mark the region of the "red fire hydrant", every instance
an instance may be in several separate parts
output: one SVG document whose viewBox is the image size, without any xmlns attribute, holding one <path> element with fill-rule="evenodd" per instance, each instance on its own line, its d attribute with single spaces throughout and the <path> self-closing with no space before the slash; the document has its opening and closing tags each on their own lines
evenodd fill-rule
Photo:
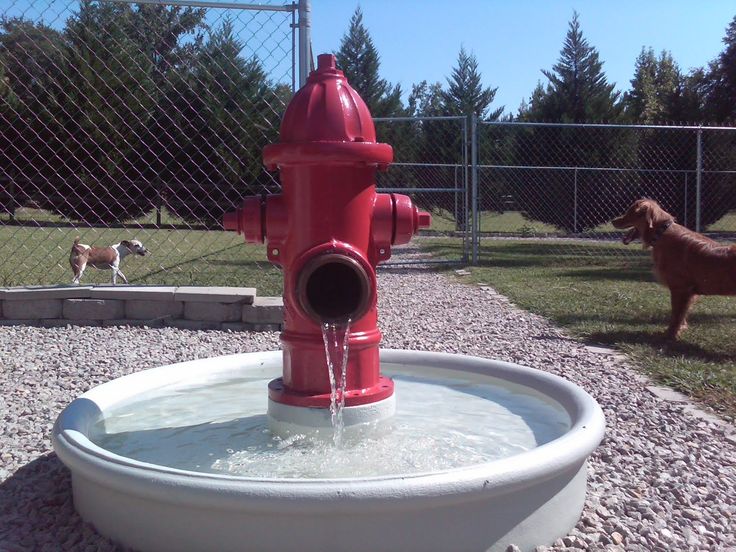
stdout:
<svg viewBox="0 0 736 552">
<path fill-rule="evenodd" d="M 263 156 L 266 169 L 280 171 L 282 194 L 245 198 L 241 208 L 224 216 L 224 228 L 244 234 L 246 242 L 266 243 L 268 260 L 283 267 L 284 283 L 283 375 L 269 384 L 269 416 L 273 405 L 280 411 L 294 407 L 301 409 L 327 409 L 330 404 L 330 384 L 322 332 L 323 323 L 350 324 L 347 339 L 349 347 L 344 399 L 346 408 L 377 403 L 393 396 L 393 382 L 380 374 L 379 363 L 380 332 L 377 325 L 376 264 L 391 257 L 391 246 L 408 243 L 418 230 L 431 224 L 430 214 L 419 212 L 407 195 L 375 193 L 375 172 L 386 170 L 394 156 L 390 145 L 376 142 L 375 128 L 367 106 L 336 67 L 334 55 L 318 56 L 318 66 L 289 104 L 280 127 L 280 143 L 265 146 Z"/>
</svg>

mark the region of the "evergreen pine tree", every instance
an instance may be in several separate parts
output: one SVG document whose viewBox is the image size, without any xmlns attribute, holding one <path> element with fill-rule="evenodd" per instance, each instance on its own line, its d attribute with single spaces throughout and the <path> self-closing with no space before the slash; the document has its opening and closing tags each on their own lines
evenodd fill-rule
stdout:
<svg viewBox="0 0 736 552">
<path fill-rule="evenodd" d="M 584 38 L 580 25 L 578 13 L 574 11 L 558 62 L 549 70 L 541 70 L 549 82 L 544 94 L 533 100 L 528 114 L 531 118 L 553 122 L 564 122 L 585 123 L 617 120 L 620 114 L 619 93 L 615 91 L 615 84 L 608 84 L 597 50 Z"/>
<path fill-rule="evenodd" d="M 218 225 L 223 212 L 237 205 L 245 189 L 258 192 L 258 182 L 263 176 L 261 153 L 263 146 L 277 140 L 276 116 L 268 103 L 273 101 L 276 93 L 270 84 L 260 62 L 255 56 L 244 58 L 244 44 L 236 37 L 232 20 L 226 18 L 220 27 L 210 32 L 199 52 L 188 85 L 191 89 L 191 95 L 188 99 L 188 111 L 182 114 L 180 123 L 184 131 L 178 135 L 180 142 L 174 166 L 178 169 L 167 177 L 171 187 L 167 203 L 169 210 L 189 222 L 211 226 Z"/>
<path fill-rule="evenodd" d="M 700 91 L 705 99 L 703 106 L 705 122 L 731 126 L 736 125 L 736 15 L 728 26 L 723 41 L 725 47 L 718 57 L 710 63 L 707 71 L 693 74 L 690 81 L 696 93 L 690 96 L 690 101 Z M 732 167 L 736 161 L 736 141 L 731 133 L 707 132 L 703 134 L 703 149 L 706 153 L 705 167 L 713 171 L 705 174 L 704 180 L 707 187 L 710 206 L 703 206 L 701 224 L 706 225 L 718 219 L 729 210 L 736 209 L 736 197 L 734 193 L 736 178 L 727 171 L 721 172 L 719 168 Z"/>
<path fill-rule="evenodd" d="M 503 107 L 490 111 L 490 105 L 494 99 L 497 88 L 483 88 L 476 58 L 474 54 L 468 54 L 462 46 L 458 55 L 457 66 L 453 68 L 451 77 L 447 79 L 448 89 L 442 92 L 442 97 L 445 113 L 449 115 L 468 115 L 475 114 L 480 120 L 497 120 L 503 111 Z"/>
<path fill-rule="evenodd" d="M 336 57 L 337 67 L 344 72 L 350 84 L 360 95 L 367 105 L 373 117 L 393 116 L 402 114 L 401 91 L 400 85 L 393 86 L 379 76 L 380 58 L 369 33 L 363 22 L 363 15 L 359 6 L 351 18 L 349 28 L 341 41 L 340 49 L 335 53 Z"/>
<path fill-rule="evenodd" d="M 407 111 L 409 116 L 424 117 L 440 116 L 443 115 L 442 95 L 443 95 L 441 83 L 437 82 L 430 84 L 425 80 L 417 85 L 412 85 L 412 91 L 408 99 L 408 106 Z"/>
<path fill-rule="evenodd" d="M 633 147 L 624 132 L 611 129 L 601 132 L 572 127 L 539 127 L 515 134 L 514 155 L 523 160 L 523 164 L 544 167 L 570 167 L 569 171 L 538 169 L 531 176 L 527 173 L 507 174 L 509 192 L 528 219 L 544 222 L 573 233 L 585 231 L 613 218 L 617 210 L 623 209 L 628 198 L 626 190 L 616 179 L 617 175 L 592 171 L 578 171 L 582 167 L 620 166 L 621 160 L 631 157 Z M 622 106 L 614 84 L 608 84 L 597 50 L 583 36 L 577 12 L 575 12 L 569 26 L 558 61 L 551 69 L 542 71 L 548 82 L 546 87 L 538 83 L 528 103 L 519 113 L 520 118 L 528 121 L 574 123 L 590 123 L 621 120 Z M 522 182 L 524 191 L 513 192 Z M 579 209 L 577 205 L 585 205 L 586 209 Z"/>
<path fill-rule="evenodd" d="M 659 124 L 674 121 L 677 114 L 677 105 L 682 93 L 682 76 L 677 65 L 669 52 L 663 50 L 657 59 L 652 48 L 643 49 L 635 62 L 635 72 L 634 77 L 631 81 L 631 91 L 625 95 L 624 101 L 628 118 L 634 122 L 644 124 Z"/>
<path fill-rule="evenodd" d="M 706 111 L 713 122 L 724 124 L 736 124 L 736 15 L 729 25 L 723 40 L 725 48 L 718 57 L 711 65 L 708 76 L 709 84 L 709 89 L 706 100 Z"/>
<path fill-rule="evenodd" d="M 45 181 L 62 173 L 69 156 L 64 144 L 64 134 L 57 123 L 60 108 L 65 102 L 65 91 L 60 85 L 65 64 L 63 34 L 45 25 L 21 18 L 3 18 L 0 22 L 0 51 L 2 58 L 2 91 L 0 95 L 0 124 L 3 128 L 0 138 L 0 164 L 3 168 L 3 176 L 15 181 L 12 206 L 17 206 L 30 197 L 36 197 L 49 191 L 44 185 Z"/>
<path fill-rule="evenodd" d="M 136 217 L 152 209 L 156 192 L 144 178 L 136 153 L 140 151 L 140 141 L 152 121 L 155 108 L 154 84 L 150 77 L 152 70 L 151 62 L 127 33 L 133 10 L 129 5 L 83 0 L 76 15 L 69 19 L 64 31 L 65 46 L 64 104 L 56 119 L 63 128 L 60 135 L 67 143 L 56 161 L 64 178 L 47 196 L 57 199 L 49 205 L 57 212 L 74 219 L 92 223 L 121 221 Z"/>
<path fill-rule="evenodd" d="M 673 120 L 684 123 L 699 124 L 706 120 L 705 113 L 705 104 L 708 93 L 708 75 L 705 69 L 701 68 L 692 69 L 688 74 L 683 76 L 681 89 L 676 104 L 676 111 L 673 116 Z"/>
</svg>

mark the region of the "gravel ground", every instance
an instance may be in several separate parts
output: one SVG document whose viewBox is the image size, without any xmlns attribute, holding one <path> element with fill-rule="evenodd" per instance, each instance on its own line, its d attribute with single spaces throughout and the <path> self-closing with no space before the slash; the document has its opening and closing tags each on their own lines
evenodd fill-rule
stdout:
<svg viewBox="0 0 736 552">
<path fill-rule="evenodd" d="M 623 357 L 599 352 L 573 340 L 541 318 L 519 310 L 492 290 L 459 284 L 433 272 L 389 270 L 380 273 L 380 321 L 385 347 L 470 354 L 519 363 L 558 374 L 580 385 L 597 399 L 607 416 L 607 435 L 589 462 L 589 493 L 581 520 L 568 536 L 541 550 L 736 550 L 736 442 L 734 426 L 697 417 L 684 405 L 655 398 Z M 101 328 L 70 327 L 63 329 L 0 326 L 0 552 L 60 550 L 116 551 L 114 546 L 81 521 L 73 509 L 68 472 L 52 452 L 50 434 L 54 419 L 69 402 L 91 387 L 132 372 L 159 365 L 210 356 L 278 348 L 278 333 L 197 332 L 171 329 Z"/>
</svg>

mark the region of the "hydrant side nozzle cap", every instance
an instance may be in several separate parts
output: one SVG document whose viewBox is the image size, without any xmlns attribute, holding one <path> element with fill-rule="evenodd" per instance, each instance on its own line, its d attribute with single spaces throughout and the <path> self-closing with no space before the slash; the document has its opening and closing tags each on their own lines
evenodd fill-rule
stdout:
<svg viewBox="0 0 736 552">
<path fill-rule="evenodd" d="M 431 226 L 432 218 L 430 213 L 423 211 L 417 211 L 417 229 L 428 228 Z"/>
</svg>

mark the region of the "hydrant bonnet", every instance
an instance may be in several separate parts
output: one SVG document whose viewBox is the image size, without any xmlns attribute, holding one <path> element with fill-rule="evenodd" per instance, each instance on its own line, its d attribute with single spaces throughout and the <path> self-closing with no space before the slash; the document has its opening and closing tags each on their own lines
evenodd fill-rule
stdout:
<svg viewBox="0 0 736 552">
<path fill-rule="evenodd" d="M 342 71 L 336 69 L 334 56 L 329 54 L 318 55 L 318 67 L 309 77 L 306 84 L 295 95 L 287 108 L 280 127 L 280 143 L 265 146 L 263 155 L 264 163 L 269 170 L 274 170 L 280 166 L 322 163 L 339 163 L 376 165 L 383 170 L 394 159 L 391 145 L 376 142 L 375 127 L 368 107 L 359 95 L 348 83 Z"/>
</svg>

